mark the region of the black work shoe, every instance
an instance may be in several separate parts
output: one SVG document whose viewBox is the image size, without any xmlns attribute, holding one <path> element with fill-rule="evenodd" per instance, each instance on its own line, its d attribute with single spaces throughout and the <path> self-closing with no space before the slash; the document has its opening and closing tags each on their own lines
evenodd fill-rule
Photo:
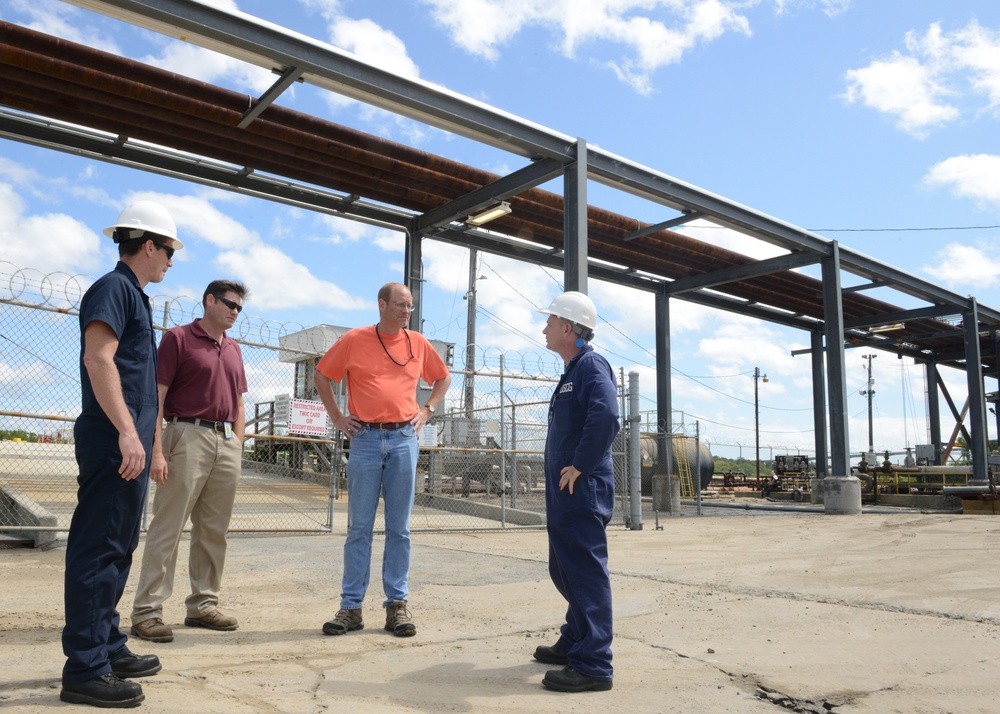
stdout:
<svg viewBox="0 0 1000 714">
<path fill-rule="evenodd" d="M 547 688 L 555 691 L 566 692 L 603 691 L 612 690 L 613 680 L 609 679 L 605 680 L 587 676 L 579 672 L 569 665 L 560 670 L 549 670 L 543 678 L 542 684 Z"/>
<path fill-rule="evenodd" d="M 362 614 L 362 609 L 360 608 L 341 608 L 332 620 L 324 623 L 322 630 L 325 635 L 341 635 L 350 631 L 363 630 L 364 626 Z"/>
<path fill-rule="evenodd" d="M 111 662 L 112 672 L 120 678 L 136 678 L 154 675 L 162 669 L 162 665 L 156 655 L 138 655 L 126 650 L 126 652 Z"/>
<path fill-rule="evenodd" d="M 140 684 L 124 681 L 112 672 L 80 684 L 72 685 L 63 685 L 60 695 L 60 700 L 67 703 L 86 704 L 98 707 L 109 708 L 126 708 L 137 707 L 145 699 Z"/>
<path fill-rule="evenodd" d="M 559 665 L 568 665 L 568 655 L 558 652 L 553 646 L 538 646 L 533 655 L 534 659 L 541 663 Z"/>
<path fill-rule="evenodd" d="M 407 637 L 414 636 L 416 632 L 416 628 L 409 611 L 406 602 L 399 600 L 393 600 L 386 606 L 386 623 L 384 629 L 399 637 Z"/>
</svg>

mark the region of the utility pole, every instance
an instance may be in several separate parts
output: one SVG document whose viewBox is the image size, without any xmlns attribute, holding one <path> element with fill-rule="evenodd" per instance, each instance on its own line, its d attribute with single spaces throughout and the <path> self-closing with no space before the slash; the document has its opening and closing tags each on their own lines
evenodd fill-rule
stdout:
<svg viewBox="0 0 1000 714">
<path fill-rule="evenodd" d="M 759 425 L 759 405 L 758 380 L 762 379 L 765 384 L 768 381 L 767 374 L 761 375 L 759 368 L 755 368 L 753 377 L 754 381 L 754 395 L 755 417 L 755 438 L 756 452 L 755 456 L 756 466 L 756 478 L 759 484 L 760 476 L 760 448 Z"/>
<path fill-rule="evenodd" d="M 874 453 L 873 436 L 873 410 L 872 410 L 874 390 L 874 381 L 872 377 L 872 359 L 876 358 L 878 354 L 869 354 L 861 356 L 863 360 L 867 360 L 867 372 L 868 376 L 867 385 L 867 389 L 860 390 L 859 394 L 867 397 L 868 429 L 868 454 Z"/>
<path fill-rule="evenodd" d="M 474 407 L 474 379 L 476 340 L 476 277 L 478 257 L 478 250 L 470 247 L 468 287 L 466 297 L 468 305 L 467 322 L 466 359 L 464 381 L 464 406 L 467 418 L 472 418 Z"/>
</svg>

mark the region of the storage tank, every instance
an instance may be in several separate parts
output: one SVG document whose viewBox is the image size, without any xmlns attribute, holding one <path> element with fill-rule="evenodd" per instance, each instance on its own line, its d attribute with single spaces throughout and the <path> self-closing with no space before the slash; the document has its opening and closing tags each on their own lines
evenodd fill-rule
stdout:
<svg viewBox="0 0 1000 714">
<path fill-rule="evenodd" d="M 700 476 L 700 487 L 703 491 L 710 485 L 714 471 L 714 460 L 705 442 L 697 443 L 693 437 L 671 436 L 668 440 L 671 472 L 676 475 L 678 471 L 677 453 L 687 460 L 693 478 L 697 479 L 696 470 Z M 657 467 L 659 443 L 659 436 L 651 433 L 645 433 L 640 436 L 641 474 L 641 494 L 648 496 L 652 495 L 652 479 Z M 698 451 L 700 451 L 700 471 L 698 460 Z"/>
</svg>

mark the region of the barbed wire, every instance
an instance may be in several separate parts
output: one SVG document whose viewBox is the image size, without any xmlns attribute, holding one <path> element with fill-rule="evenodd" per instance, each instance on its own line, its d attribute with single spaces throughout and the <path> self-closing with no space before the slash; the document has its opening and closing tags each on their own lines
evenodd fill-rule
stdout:
<svg viewBox="0 0 1000 714">
<path fill-rule="evenodd" d="M 78 313 L 83 296 L 96 279 L 92 276 L 55 271 L 49 273 L 33 268 L 23 268 L 9 261 L 0 261 L 0 301 L 28 308 L 44 309 L 72 314 Z M 279 348 L 288 360 L 322 356 L 336 340 L 350 328 L 325 325 L 307 327 L 299 322 L 267 319 L 242 311 L 229 334 L 240 343 Z M 529 378 L 554 379 L 562 372 L 561 360 L 552 352 L 505 350 L 498 347 L 473 345 L 476 374 L 506 374 Z M 190 323 L 203 314 L 201 296 L 156 294 L 150 296 L 154 326 L 165 329 Z M 468 346 L 445 342 L 452 345 L 455 368 L 461 370 L 468 362 Z"/>
</svg>

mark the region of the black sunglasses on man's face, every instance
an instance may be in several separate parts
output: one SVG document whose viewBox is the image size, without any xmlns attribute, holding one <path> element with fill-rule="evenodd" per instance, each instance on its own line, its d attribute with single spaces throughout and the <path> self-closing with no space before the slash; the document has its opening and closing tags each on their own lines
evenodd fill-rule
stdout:
<svg viewBox="0 0 1000 714">
<path fill-rule="evenodd" d="M 222 303 L 231 310 L 236 310 L 238 314 L 241 313 L 243 308 L 244 307 L 240 304 L 220 296 L 212 296 L 218 301 Z"/>
<path fill-rule="evenodd" d="M 161 249 L 166 253 L 168 260 L 171 260 L 175 252 L 174 248 L 165 244 L 153 241 L 155 246 L 160 249 Z"/>
</svg>

